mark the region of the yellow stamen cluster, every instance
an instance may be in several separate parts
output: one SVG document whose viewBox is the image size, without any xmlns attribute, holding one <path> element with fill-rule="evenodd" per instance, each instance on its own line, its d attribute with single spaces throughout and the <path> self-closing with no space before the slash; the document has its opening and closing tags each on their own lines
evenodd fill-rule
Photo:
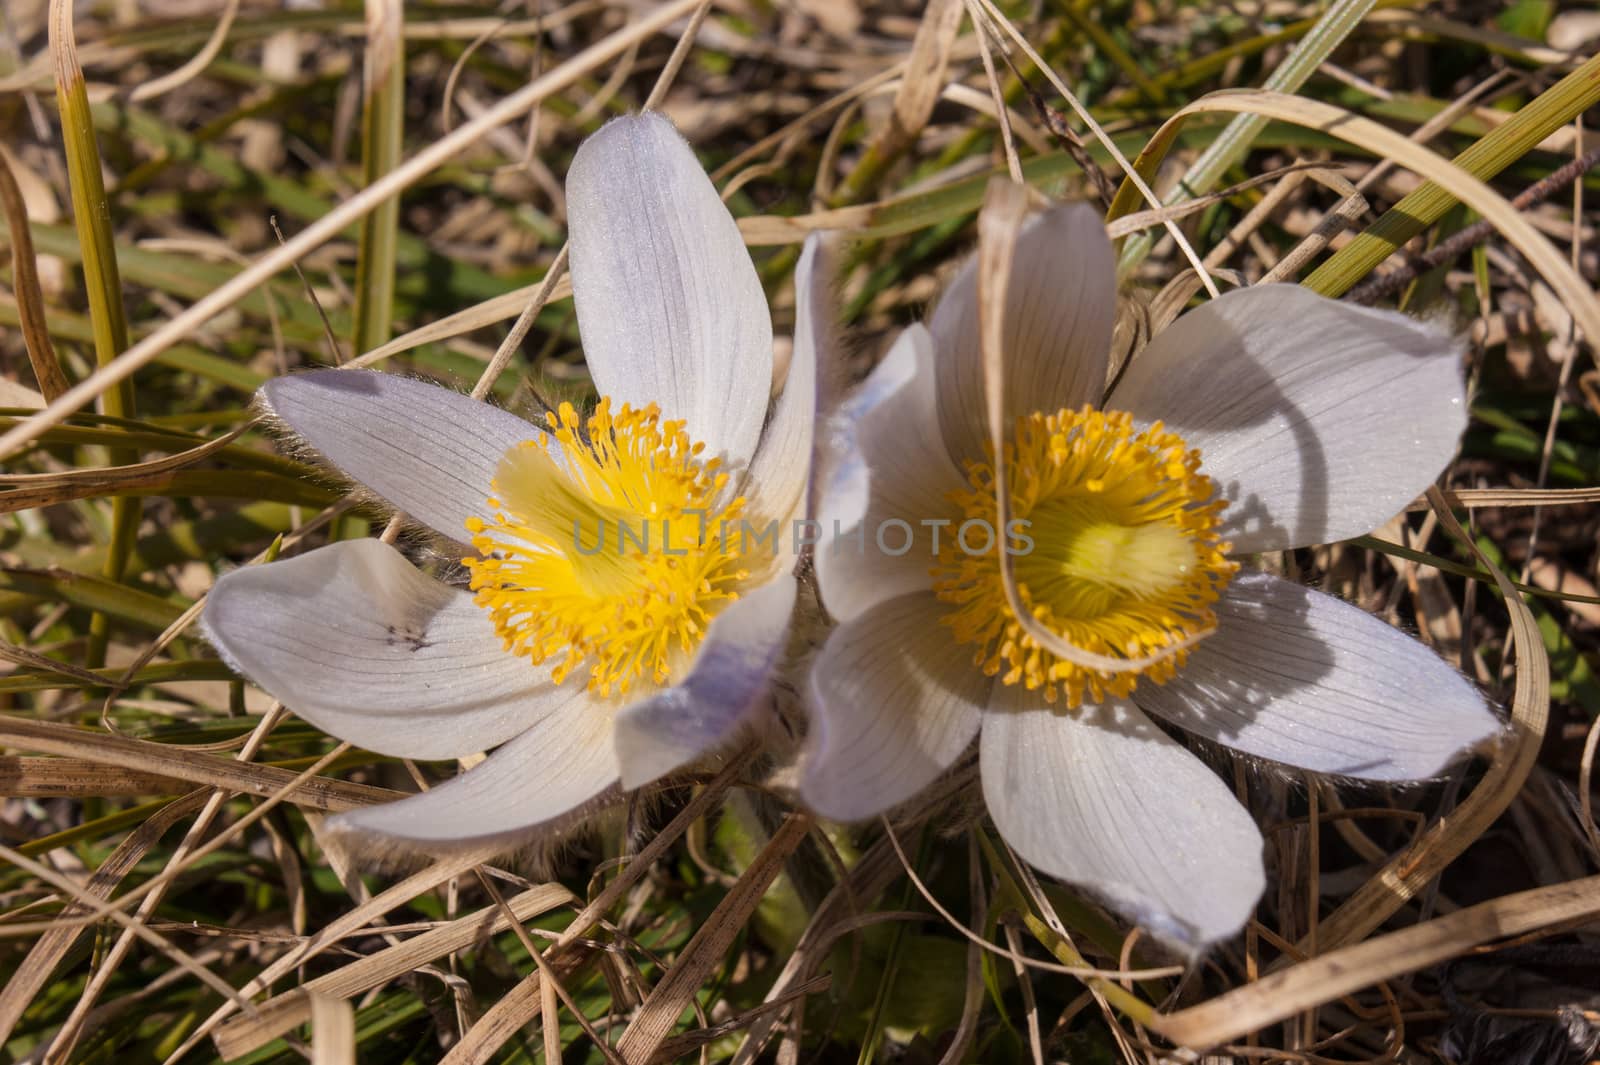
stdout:
<svg viewBox="0 0 1600 1065">
<path fill-rule="evenodd" d="M 1009 609 L 1001 576 L 999 549 L 1008 546 L 1021 601 L 1037 620 L 1076 647 L 1096 654 L 1137 659 L 1155 654 L 1214 624 L 1212 605 L 1238 566 L 1225 558 L 1230 545 L 1218 539 L 1217 529 L 1224 506 L 1209 478 L 1199 473 L 1201 456 L 1158 422 L 1139 432 L 1128 414 L 1087 408 L 1019 417 L 1005 455 L 1013 521 L 1024 520 L 1026 537 L 999 537 L 989 552 L 969 555 L 958 544 L 943 544 L 933 574 L 937 596 L 955 607 L 944 619 L 960 642 L 978 646 L 975 661 L 988 675 L 1038 691 L 1052 704 L 1064 695 L 1067 707 L 1131 693 L 1141 676 L 1163 684 L 1185 658 L 1182 650 L 1140 671 L 1104 672 L 1069 663 L 1040 646 Z M 993 462 L 968 464 L 970 490 L 952 494 L 968 521 L 980 520 L 997 529 Z"/>
<path fill-rule="evenodd" d="M 603 696 L 626 693 L 640 677 L 661 685 L 692 655 L 715 614 L 735 598 L 748 573 L 741 553 L 745 539 L 729 532 L 744 510 L 744 498 L 723 499 L 729 478 L 715 458 L 702 462 L 703 444 L 691 442 L 681 421 L 662 421 L 657 407 L 614 410 L 604 397 L 586 421 L 568 403 L 546 418 L 549 434 L 513 447 L 500 462 L 489 503 L 498 516 L 492 524 L 473 518 L 467 526 L 480 557 L 467 560 L 477 604 L 488 611 L 507 650 L 540 664 L 553 660 L 552 679 L 559 684 L 588 661 L 588 688 Z"/>
</svg>

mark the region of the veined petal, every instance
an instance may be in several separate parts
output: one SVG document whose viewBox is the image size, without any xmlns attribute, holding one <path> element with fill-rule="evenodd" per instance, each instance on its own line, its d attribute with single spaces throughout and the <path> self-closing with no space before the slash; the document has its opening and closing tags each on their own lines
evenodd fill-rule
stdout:
<svg viewBox="0 0 1600 1065">
<path fill-rule="evenodd" d="M 823 604 L 839 622 L 850 620 L 878 602 L 930 588 L 934 555 L 933 536 L 953 537 L 960 512 L 947 497 L 966 483 L 942 446 L 937 421 L 932 339 L 924 328 L 915 325 L 905 330 L 865 383 L 860 394 L 846 404 L 836 466 L 827 476 L 818 505 L 819 540 L 814 558 Z M 913 535 L 907 547 L 905 528 L 885 523 L 902 522 Z M 921 524 L 949 520 L 943 529 Z"/>
<path fill-rule="evenodd" d="M 508 839 L 566 828 L 617 781 L 618 768 L 612 742 L 613 714 L 604 706 L 574 702 L 545 717 L 493 753 L 482 764 L 420 795 L 341 814 L 330 821 L 330 827 L 347 832 L 376 835 L 426 848 L 447 848 L 451 845 L 491 839 Z"/>
<path fill-rule="evenodd" d="M 1018 236 L 1005 313 L 1006 403 L 1006 425 L 1019 415 L 1038 411 L 1048 413 L 1099 401 L 1105 386 L 1115 313 L 1115 259 L 1099 213 L 1081 202 L 1057 206 L 1030 219 Z M 937 349 L 939 417 L 950 452 L 957 462 L 983 459 L 988 433 L 977 299 L 977 255 L 968 259 L 937 305 L 930 326 Z"/>
<path fill-rule="evenodd" d="M 268 409 L 348 478 L 363 485 L 412 518 L 459 542 L 469 542 L 463 525 L 470 516 L 493 520 L 487 504 L 496 467 L 509 449 L 541 431 L 515 415 L 446 388 L 385 373 L 361 370 L 321 370 L 273 379 L 259 392 Z"/>
<path fill-rule="evenodd" d="M 831 278 L 831 257 L 823 246 L 823 234 L 814 234 L 807 239 L 795 272 L 796 320 L 793 349 L 784 386 L 752 460 L 748 476 L 751 514 L 784 519 L 801 508 L 809 481 L 817 407 L 817 369 L 820 352 L 831 348 L 834 328 L 827 291 Z"/>
<path fill-rule="evenodd" d="M 382 754 L 423 759 L 452 758 L 492 748 L 550 715 L 568 712 L 588 702 L 583 686 L 556 687 L 525 660 L 505 654 L 488 615 L 470 597 L 422 574 L 395 549 L 372 538 L 338 543 L 287 560 L 239 569 L 221 577 L 207 599 L 202 619 L 203 630 L 229 664 L 324 732 Z"/>
<path fill-rule="evenodd" d="M 617 714 L 615 742 L 624 787 L 634 789 L 685 765 L 734 738 L 766 688 L 769 675 L 784 646 L 796 595 L 796 579 L 786 572 L 728 605 L 713 621 L 684 680 L 672 688 L 624 708 Z"/>
<path fill-rule="evenodd" d="M 1237 577 L 1216 605 L 1218 631 L 1191 651 L 1176 677 L 1164 685 L 1140 685 L 1134 697 L 1144 709 L 1198 735 L 1259 757 L 1315 771 L 1385 781 L 1417 780 L 1437 775 L 1464 752 L 1496 735 L 1502 727 L 1473 685 L 1424 645 L 1354 606 L 1291 582 L 1258 573 Z"/>
<path fill-rule="evenodd" d="M 1002 835 L 1029 864 L 1087 890 L 1162 939 L 1191 951 L 1235 934 L 1248 919 L 1265 885 L 1261 837 L 1252 819 L 1217 776 L 1153 724 L 1136 706 L 1123 700 L 1070 712 L 1047 710 L 1036 695 L 1019 686 L 997 685 L 983 724 L 980 746 L 981 773 L 987 806 Z"/>
<path fill-rule="evenodd" d="M 950 631 L 938 622 L 944 607 L 928 592 L 880 602 L 832 632 L 810 670 L 807 700 L 812 725 L 800 789 L 807 804 L 825 817 L 849 821 L 870 817 L 916 796 L 959 757 L 976 735 L 992 681 L 974 666 L 967 650 L 955 646 Z"/>
<path fill-rule="evenodd" d="M 667 419 L 685 419 L 691 437 L 706 444 L 709 455 L 723 454 L 731 467 L 743 467 L 752 455 L 765 417 L 772 378 L 772 341 L 769 311 L 758 276 L 735 223 L 687 143 L 663 116 L 649 112 L 615 119 L 580 145 L 567 176 L 567 189 L 574 298 L 585 352 L 598 392 L 638 408 L 657 401 Z"/>
<path fill-rule="evenodd" d="M 1179 318 L 1135 358 L 1108 404 L 1147 420 L 1162 420 L 1202 454 L 1205 469 L 1231 501 L 1222 531 L 1239 552 L 1256 552 L 1343 540 L 1372 531 L 1430 486 L 1454 454 L 1468 417 L 1458 344 L 1439 330 L 1396 313 L 1334 302 L 1294 285 L 1265 285 L 1231 292 Z"/>
</svg>

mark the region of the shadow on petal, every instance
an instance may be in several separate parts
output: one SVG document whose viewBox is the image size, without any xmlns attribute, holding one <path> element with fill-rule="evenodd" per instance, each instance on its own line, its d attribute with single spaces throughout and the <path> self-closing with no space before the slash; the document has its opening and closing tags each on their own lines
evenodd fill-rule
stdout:
<svg viewBox="0 0 1600 1065">
<path fill-rule="evenodd" d="M 1354 606 L 1295 583 L 1257 573 L 1237 577 L 1217 605 L 1217 633 L 1193 649 L 1175 677 L 1164 685 L 1140 684 L 1133 697 L 1142 708 L 1200 736 L 1254 756 L 1323 773 L 1384 781 L 1424 780 L 1445 770 L 1467 750 L 1495 736 L 1502 727 L 1472 684 L 1420 642 Z"/>
<path fill-rule="evenodd" d="M 1203 471 L 1215 479 L 1231 503 L 1221 530 L 1239 552 L 1251 552 L 1338 541 L 1372 531 L 1421 493 L 1450 461 L 1465 425 L 1466 408 L 1457 343 L 1443 333 L 1399 314 L 1343 305 L 1290 285 L 1270 285 L 1231 292 L 1181 317 L 1137 356 L 1107 402 L 1146 421 L 1161 420 L 1203 455 Z"/>
</svg>

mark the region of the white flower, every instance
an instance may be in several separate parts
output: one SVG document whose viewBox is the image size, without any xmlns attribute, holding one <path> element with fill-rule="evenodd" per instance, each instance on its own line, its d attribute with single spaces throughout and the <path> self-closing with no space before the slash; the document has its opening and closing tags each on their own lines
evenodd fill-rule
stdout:
<svg viewBox="0 0 1600 1065">
<path fill-rule="evenodd" d="M 735 223 L 684 141 L 663 117 L 646 114 L 613 121 L 579 147 L 568 177 L 571 266 L 579 329 L 601 404 L 587 420 L 566 406 L 543 427 L 443 388 L 378 372 L 320 371 L 274 380 L 262 389 L 263 405 L 343 474 L 441 535 L 467 542 L 472 590 L 448 586 L 418 571 L 396 550 L 374 539 L 346 542 L 221 577 L 206 603 L 203 627 L 230 664 L 322 730 L 382 754 L 419 759 L 450 759 L 498 747 L 485 763 L 420 796 L 341 816 L 342 826 L 424 846 L 521 833 L 562 823 L 617 785 L 635 788 L 692 760 L 731 737 L 756 704 L 782 643 L 796 594 L 790 553 L 721 532 L 738 522 L 787 525 L 804 502 L 815 410 L 809 247 L 797 274 L 799 329 L 784 391 L 767 419 L 773 361 L 770 311 Z"/>
<path fill-rule="evenodd" d="M 1372 531 L 1423 491 L 1452 457 L 1467 416 L 1457 345 L 1405 316 L 1336 303 L 1294 286 L 1272 285 L 1231 292 L 1185 315 L 1141 351 L 1102 405 L 1115 306 L 1113 253 L 1095 212 L 1071 205 L 1035 217 L 1019 236 L 1005 319 L 1012 517 L 1028 521 L 1014 573 L 1032 613 L 1078 648 L 1106 656 L 1155 656 L 1215 625 L 1211 636 L 1143 672 L 1096 673 L 1042 651 L 1007 608 L 996 555 L 973 524 L 965 551 L 955 538 L 963 522 L 992 522 L 995 514 L 980 362 L 975 262 L 966 263 L 926 327 L 910 327 L 846 408 L 848 448 L 822 490 L 817 571 L 824 605 L 838 621 L 808 676 L 813 730 L 802 778 L 803 798 L 823 816 L 863 819 L 916 796 L 978 739 L 983 794 L 999 831 L 1029 863 L 1086 889 L 1164 938 L 1192 949 L 1236 932 L 1264 889 L 1261 834 L 1226 785 L 1146 714 L 1255 757 L 1330 774 L 1384 781 L 1429 778 L 1500 727 L 1474 687 L 1424 646 L 1353 606 L 1265 573 L 1240 572 L 1230 557 L 1342 540 Z M 919 533 L 914 549 L 895 557 L 873 541 L 896 518 Z M 899 525 L 882 537 L 891 553 L 905 540 Z"/>
</svg>

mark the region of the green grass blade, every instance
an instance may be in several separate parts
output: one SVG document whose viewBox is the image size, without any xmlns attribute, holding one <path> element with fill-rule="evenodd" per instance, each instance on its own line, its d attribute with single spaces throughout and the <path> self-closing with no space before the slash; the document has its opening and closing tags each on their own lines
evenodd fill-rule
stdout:
<svg viewBox="0 0 1600 1065">
<path fill-rule="evenodd" d="M 370 187 L 399 164 L 402 146 L 405 93 L 402 29 L 404 14 L 399 0 L 366 0 L 368 35 L 364 76 L 363 145 L 363 182 Z M 357 354 L 373 349 L 390 339 L 394 312 L 399 220 L 399 197 L 397 193 L 363 219 L 356 269 L 354 346 Z"/>
<path fill-rule="evenodd" d="M 111 217 L 83 74 L 76 57 L 69 4 L 59 4 L 50 13 L 50 44 L 56 60 L 56 85 L 74 217 L 83 254 L 82 263 L 97 365 L 106 366 L 128 347 L 128 329 L 124 310 Z M 110 544 L 103 573 L 108 580 L 120 580 L 136 535 L 142 507 L 136 498 L 124 497 L 113 501 Z M 109 630 L 109 617 L 98 612 L 91 622 L 84 664 L 92 668 L 103 664 Z M 135 393 L 130 379 L 103 395 L 103 410 L 114 416 L 133 417 Z M 111 457 L 118 464 L 134 461 L 137 456 L 121 452 Z"/>
<path fill-rule="evenodd" d="M 1596 54 L 1454 159 L 1457 165 L 1480 180 L 1489 180 L 1533 149 L 1539 142 L 1600 101 L 1600 54 Z M 1314 271 L 1303 285 L 1326 296 L 1338 297 L 1367 275 L 1390 254 L 1444 215 L 1458 201 L 1435 182 L 1427 182 L 1405 197 L 1369 228 Z"/>
<path fill-rule="evenodd" d="M 1375 0 L 1335 0 L 1288 56 L 1263 83 L 1262 88 L 1289 94 L 1297 91 L 1317 68 L 1373 8 Z M 1193 164 L 1165 202 L 1169 207 L 1211 192 L 1221 181 L 1226 172 L 1246 155 L 1268 123 L 1264 116 L 1241 114 L 1235 116 Z M 1119 270 L 1125 273 L 1144 259 L 1154 245 L 1156 229 L 1129 240 L 1123 250 Z"/>
</svg>

